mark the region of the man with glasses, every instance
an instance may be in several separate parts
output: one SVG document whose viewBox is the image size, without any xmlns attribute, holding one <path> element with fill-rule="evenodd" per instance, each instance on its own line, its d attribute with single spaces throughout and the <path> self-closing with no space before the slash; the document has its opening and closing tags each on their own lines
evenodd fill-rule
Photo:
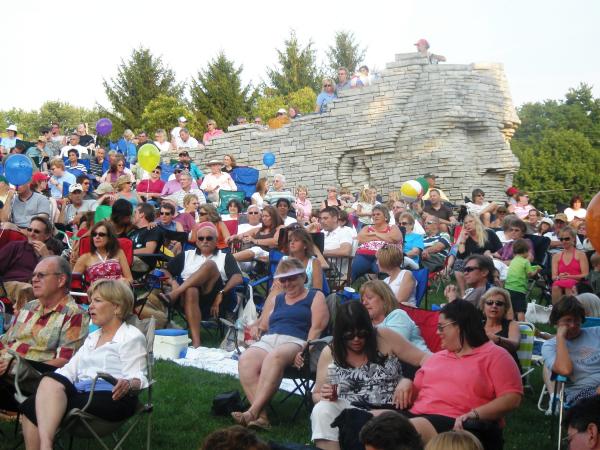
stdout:
<svg viewBox="0 0 600 450">
<path fill-rule="evenodd" d="M 495 268 L 492 259 L 486 256 L 477 254 L 473 254 L 465 260 L 463 272 L 465 281 L 469 288 L 465 292 L 463 299 L 471 303 L 477 307 L 480 303 L 481 296 L 491 287 Z M 459 298 L 458 288 L 452 284 L 447 286 L 444 291 L 444 294 L 449 303 Z"/>
<path fill-rule="evenodd" d="M 95 151 L 95 157 L 90 159 L 90 174 L 94 176 L 97 183 L 99 183 L 102 176 L 109 168 L 109 163 L 105 156 L 106 156 L 106 151 L 103 147 L 98 147 Z"/>
<path fill-rule="evenodd" d="M 195 149 L 200 148 L 200 144 L 195 138 L 191 136 L 189 130 L 186 128 L 182 128 L 179 133 L 179 138 L 177 141 L 177 149 Z"/>
<path fill-rule="evenodd" d="M 88 149 L 80 144 L 80 136 L 76 133 L 71 133 L 69 140 L 69 144 L 62 147 L 60 154 L 61 157 L 68 157 L 68 150 L 74 149 L 78 151 L 78 154 L 83 156 L 88 157 Z"/>
<path fill-rule="evenodd" d="M 428 215 L 425 221 L 425 227 L 426 235 L 424 238 L 424 249 L 421 254 L 421 264 L 432 272 L 443 268 L 450 248 L 450 236 L 446 233 L 440 232 L 440 219 L 432 215 Z"/>
<path fill-rule="evenodd" d="M 11 240 L 0 248 L 0 275 L 9 299 L 18 310 L 25 302 L 34 299 L 30 282 L 33 271 L 41 258 L 52 255 L 61 255 L 63 248 L 62 243 L 52 237 L 53 227 L 46 217 L 33 217 L 25 233 L 28 240 Z M 4 229 L 18 230 L 13 224 L 8 223 L 4 225 Z"/>
<path fill-rule="evenodd" d="M 179 208 L 184 208 L 184 202 L 183 204 L 184 197 L 188 194 L 195 194 L 198 198 L 200 205 L 205 204 L 206 200 L 203 192 L 199 189 L 193 187 L 193 179 L 190 173 L 185 169 L 180 175 L 179 181 L 180 183 L 181 189 L 174 193 L 168 196 L 167 198 L 175 203 Z"/>
<path fill-rule="evenodd" d="M 181 176 L 185 169 L 184 165 L 177 164 L 174 169 L 174 173 L 165 184 L 161 192 L 161 196 L 165 197 L 175 193 L 182 189 L 181 180 Z M 195 180 L 192 180 L 192 188 L 197 189 L 199 188 Z"/>
<path fill-rule="evenodd" d="M 179 153 L 179 165 L 181 165 L 184 170 L 188 170 L 192 176 L 194 180 L 198 181 L 202 181 L 203 176 L 204 178 L 203 172 L 199 169 L 197 165 L 191 161 L 191 158 L 187 150 L 184 150 Z"/>
<path fill-rule="evenodd" d="M 336 85 L 336 92 L 339 92 L 346 89 L 350 89 L 352 87 L 351 84 L 350 78 L 348 73 L 348 69 L 344 67 L 340 67 L 337 71 L 338 75 L 338 82 Z"/>
<path fill-rule="evenodd" d="M 564 439 L 568 444 L 568 450 L 600 450 L 600 394 L 591 398 L 582 400 L 567 410 L 564 422 L 567 427 L 567 435 Z"/>
<path fill-rule="evenodd" d="M 439 190 L 435 189 L 431 189 L 428 191 L 429 197 L 429 202 L 426 203 L 423 209 L 423 212 L 430 216 L 436 216 L 439 220 L 439 226 L 442 231 L 448 232 L 451 226 L 454 226 L 457 222 L 452 210 L 442 202 L 442 198 Z"/>
<path fill-rule="evenodd" d="M 31 278 L 35 300 L 30 301 L 21 308 L 16 319 L 8 330 L 0 339 L 0 408 L 11 411 L 17 411 L 17 406 L 14 399 L 14 389 L 5 378 L 14 377 L 15 361 L 8 353 L 9 348 L 27 360 L 38 372 L 47 372 L 63 366 L 67 363 L 82 344 L 88 333 L 89 315 L 68 295 L 71 278 L 71 269 L 67 260 L 58 256 L 51 256 L 43 259 L 36 265 Z"/>
<path fill-rule="evenodd" d="M 226 310 L 231 310 L 234 305 L 233 289 L 242 283 L 241 271 L 235 259 L 231 253 L 225 253 L 216 249 L 217 239 L 217 228 L 210 222 L 203 222 L 198 225 L 197 232 L 196 248 L 181 253 L 173 258 L 168 264 L 165 273 L 172 288 L 171 292 L 167 295 L 159 294 L 162 300 L 168 303 L 181 301 L 190 330 L 193 348 L 201 346 L 200 327 L 202 317 L 218 317 Z M 182 280 L 181 284 L 177 281 L 178 277 Z"/>
</svg>

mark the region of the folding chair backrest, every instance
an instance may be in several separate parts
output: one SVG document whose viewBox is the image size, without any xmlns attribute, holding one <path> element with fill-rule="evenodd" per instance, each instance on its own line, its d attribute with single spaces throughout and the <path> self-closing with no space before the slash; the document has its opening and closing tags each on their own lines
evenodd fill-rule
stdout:
<svg viewBox="0 0 600 450">
<path fill-rule="evenodd" d="M 128 238 L 118 238 L 120 248 L 122 249 L 125 254 L 127 261 L 130 266 L 133 264 L 133 245 L 132 241 Z"/>
<path fill-rule="evenodd" d="M 239 190 L 244 192 L 245 198 L 249 200 L 251 198 L 252 194 L 256 192 L 256 184 L 259 178 L 259 172 L 257 169 L 250 167 L 236 167 L 230 174 L 238 189 Z"/>
<path fill-rule="evenodd" d="M 527 234 L 524 238 L 530 239 L 533 245 L 534 255 L 534 260 L 532 264 L 543 265 L 546 257 L 547 251 L 550 245 L 551 240 L 547 237 Z"/>
<path fill-rule="evenodd" d="M 218 210 L 220 214 L 227 213 L 228 210 L 227 205 L 230 200 L 234 199 L 239 201 L 243 206 L 245 198 L 245 194 L 244 191 L 233 191 L 220 189 L 219 192 L 219 206 Z"/>
<path fill-rule="evenodd" d="M 417 284 L 416 287 L 416 295 L 415 293 L 417 307 L 419 307 L 423 298 L 426 296 L 428 285 L 429 271 L 425 268 L 417 270 L 411 271 L 414 277 Z"/>
<path fill-rule="evenodd" d="M 520 338 L 519 346 L 517 350 L 517 355 L 523 372 L 527 371 L 531 367 L 534 343 L 534 332 L 535 328 L 533 324 L 529 322 L 519 322 Z"/>
<path fill-rule="evenodd" d="M 107 219 L 109 219 L 112 213 L 112 206 L 106 205 L 99 205 L 96 210 L 94 216 L 94 223 Z"/>
<path fill-rule="evenodd" d="M 589 328 L 596 327 L 600 326 L 600 318 L 596 317 L 587 317 L 586 316 L 585 321 L 582 325 L 583 328 Z"/>
<path fill-rule="evenodd" d="M 23 241 L 27 240 L 27 237 L 17 231 L 6 229 L 0 229 L 0 248 L 9 242 L 14 241 Z"/>
<path fill-rule="evenodd" d="M 236 235 L 238 232 L 238 221 L 236 220 L 225 220 L 227 221 L 223 221 L 229 232 L 230 236 Z"/>
<path fill-rule="evenodd" d="M 435 352 L 441 350 L 441 341 L 437 333 L 438 320 L 440 312 L 438 311 L 431 311 L 400 304 L 399 308 L 405 311 L 418 327 L 425 342 L 430 351 Z"/>
</svg>

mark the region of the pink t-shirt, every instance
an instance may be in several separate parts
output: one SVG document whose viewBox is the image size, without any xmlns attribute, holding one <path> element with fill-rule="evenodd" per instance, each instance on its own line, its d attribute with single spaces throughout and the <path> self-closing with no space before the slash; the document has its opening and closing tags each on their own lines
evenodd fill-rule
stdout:
<svg viewBox="0 0 600 450">
<path fill-rule="evenodd" d="M 223 130 L 219 129 L 214 129 L 212 132 L 208 131 L 204 133 L 203 137 L 203 141 L 205 145 L 208 144 L 213 137 L 218 136 L 224 134 Z"/>
<path fill-rule="evenodd" d="M 435 414 L 455 418 L 508 393 L 523 394 L 523 387 L 519 370 L 512 356 L 504 349 L 496 345 L 490 341 L 474 349 L 471 354 L 458 358 L 451 352 L 443 350 L 432 355 L 416 373 L 413 385 L 418 392 L 417 398 L 410 412 L 414 414 Z"/>
<path fill-rule="evenodd" d="M 311 202 L 307 197 L 303 202 L 297 197 L 295 201 L 296 205 L 296 213 L 297 213 L 296 217 L 299 222 L 308 222 L 310 218 L 312 211 L 312 206 Z M 299 214 L 299 208 L 303 209 L 301 218 Z"/>
<path fill-rule="evenodd" d="M 160 179 L 154 181 L 150 179 L 146 179 L 139 182 L 135 190 L 140 194 L 147 193 L 158 193 L 160 194 L 166 182 Z"/>
</svg>

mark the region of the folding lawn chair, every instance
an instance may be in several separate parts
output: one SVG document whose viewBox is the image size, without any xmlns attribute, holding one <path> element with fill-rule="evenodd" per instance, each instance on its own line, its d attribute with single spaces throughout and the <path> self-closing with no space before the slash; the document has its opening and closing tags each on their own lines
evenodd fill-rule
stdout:
<svg viewBox="0 0 600 450">
<path fill-rule="evenodd" d="M 351 270 L 352 256 L 330 256 L 325 258 L 329 267 L 325 271 L 328 284 L 332 292 L 343 290 L 350 283 L 351 275 Z"/>
<path fill-rule="evenodd" d="M 425 300 L 425 306 L 427 309 L 427 294 L 428 290 L 429 270 L 425 268 L 417 270 L 411 270 L 417 284 L 415 298 L 416 296 L 416 306 L 419 308 L 424 297 Z"/>
<path fill-rule="evenodd" d="M 520 336 L 519 346 L 517 350 L 517 354 L 522 371 L 521 376 L 523 382 L 524 388 L 528 389 L 533 393 L 533 388 L 529 381 L 529 376 L 534 370 L 532 358 L 533 354 L 535 326 L 529 322 L 519 322 Z"/>
<path fill-rule="evenodd" d="M 422 336 L 429 350 L 434 353 L 441 350 L 441 341 L 437 332 L 438 319 L 440 312 L 438 311 L 431 311 L 413 307 L 399 303 L 399 308 L 406 312 L 419 328 Z"/>
<path fill-rule="evenodd" d="M 71 436 L 69 448 L 73 448 L 73 438 L 94 439 L 105 450 L 114 450 L 122 448 L 124 442 L 144 416 L 147 416 L 146 441 L 146 450 L 151 449 L 151 419 L 154 406 L 152 392 L 154 382 L 153 375 L 153 368 L 154 362 L 153 349 L 155 326 L 155 320 L 152 318 L 146 321 L 136 321 L 135 326 L 142 329 L 147 323 L 147 329 L 143 331 L 146 337 L 148 387 L 142 391 L 138 393 L 138 404 L 133 416 L 121 421 L 106 421 L 86 412 L 93 398 L 95 385 L 99 377 L 98 375 L 94 379 L 87 404 L 81 409 L 73 409 L 68 412 L 62 422 L 56 437 L 64 435 Z M 109 435 L 113 437 L 115 444 L 109 447 L 103 438 Z M 118 431 L 130 421 L 123 435 L 119 437 Z M 145 401 L 140 398 L 143 391 L 147 391 L 147 397 Z"/>
<path fill-rule="evenodd" d="M 238 201 L 244 206 L 245 195 L 244 191 L 233 191 L 221 189 L 219 192 L 219 203 L 218 210 L 219 214 L 224 214 L 228 212 L 227 206 L 230 200 L 234 199 Z"/>
</svg>

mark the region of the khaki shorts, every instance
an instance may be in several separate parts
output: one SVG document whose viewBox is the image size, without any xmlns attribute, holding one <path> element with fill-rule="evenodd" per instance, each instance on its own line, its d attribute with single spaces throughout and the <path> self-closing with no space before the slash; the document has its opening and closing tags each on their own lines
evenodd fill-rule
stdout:
<svg viewBox="0 0 600 450">
<path fill-rule="evenodd" d="M 269 334 L 262 336 L 260 340 L 254 343 L 250 347 L 259 348 L 269 353 L 273 351 L 279 346 L 285 344 L 294 344 L 298 345 L 302 349 L 305 345 L 307 341 L 291 336 L 287 335 L 275 334 Z"/>
</svg>

